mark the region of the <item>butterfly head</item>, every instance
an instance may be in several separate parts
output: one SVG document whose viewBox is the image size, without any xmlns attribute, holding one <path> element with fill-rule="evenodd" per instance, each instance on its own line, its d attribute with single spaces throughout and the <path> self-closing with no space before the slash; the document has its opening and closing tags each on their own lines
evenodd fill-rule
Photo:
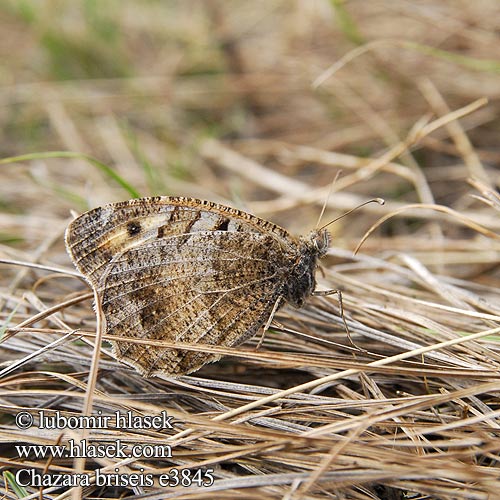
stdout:
<svg viewBox="0 0 500 500">
<path fill-rule="evenodd" d="M 327 252 L 330 246 L 331 240 L 331 236 L 329 232 L 325 229 L 317 230 L 310 233 L 307 239 L 306 243 L 310 250 L 316 257 L 320 258 L 324 256 Z"/>
</svg>

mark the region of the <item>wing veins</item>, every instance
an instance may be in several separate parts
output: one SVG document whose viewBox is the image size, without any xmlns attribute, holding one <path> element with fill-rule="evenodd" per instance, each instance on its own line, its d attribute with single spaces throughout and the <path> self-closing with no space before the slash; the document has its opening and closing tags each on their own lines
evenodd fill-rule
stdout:
<svg viewBox="0 0 500 500">
<path fill-rule="evenodd" d="M 174 277 L 169 277 L 162 280 L 157 280 L 126 291 L 117 295 L 101 303 L 105 305 L 120 298 L 136 292 L 142 290 L 155 286 L 164 285 L 165 287 L 176 281 L 194 277 L 207 277 L 211 275 L 216 276 L 215 271 L 208 269 L 204 272 L 200 271 L 195 273 L 179 275 Z M 138 282 L 135 278 L 127 281 L 121 281 L 113 285 L 107 284 L 98 290 L 106 291 L 114 289 L 128 283 Z M 232 272 L 225 271 L 224 276 L 241 277 L 245 276 L 241 270 L 242 269 L 237 269 Z M 214 290 L 214 292 L 225 292 L 226 290 L 221 289 L 219 290 Z M 170 295 L 165 298 L 169 298 L 179 294 L 180 292 L 176 294 Z"/>
<path fill-rule="evenodd" d="M 274 277 L 277 274 L 275 273 L 269 277 L 242 284 L 227 290 L 212 290 L 199 293 L 189 301 L 166 316 L 162 318 L 159 322 L 155 324 L 155 328 L 166 321 L 176 313 L 184 308 L 193 301 L 204 295 L 219 293 L 226 293 L 233 292 L 250 285 L 262 283 Z M 145 309 L 145 308 L 158 303 L 164 301 L 165 297 L 148 303 L 147 306 L 136 308 L 112 327 L 114 328 L 125 320 Z M 143 331 L 140 338 L 143 338 L 153 330 L 150 328 L 148 329 L 143 329 Z M 130 326 L 132 327 L 138 324 L 140 321 L 136 321 Z M 212 309 L 213 305 L 212 305 L 207 308 L 208 311 Z"/>
<path fill-rule="evenodd" d="M 256 297 L 248 307 L 240 311 L 231 321 L 226 327 L 219 332 L 219 336 L 224 336 L 224 333 L 231 329 L 240 319 L 250 307 L 259 302 L 260 298 Z M 231 310 L 227 311 L 214 322 L 212 324 L 208 329 L 204 331 L 202 336 L 196 339 L 196 343 L 200 342 L 207 335 L 214 330 L 219 323 L 228 315 L 230 311 L 232 311 L 236 308 L 232 306 Z M 156 365 L 164 359 L 171 350 L 163 350 L 160 355 L 157 356 L 153 362 L 151 369 L 153 370 Z M 181 337 L 201 320 L 200 316 L 196 321 L 190 324 L 182 333 L 179 337 Z M 206 309 L 203 314 L 209 313 L 211 309 Z M 183 359 L 178 359 L 176 365 L 178 365 Z M 267 306 L 271 301 L 268 301 L 265 306 Z M 217 300 L 221 300 L 226 294 Z"/>
</svg>

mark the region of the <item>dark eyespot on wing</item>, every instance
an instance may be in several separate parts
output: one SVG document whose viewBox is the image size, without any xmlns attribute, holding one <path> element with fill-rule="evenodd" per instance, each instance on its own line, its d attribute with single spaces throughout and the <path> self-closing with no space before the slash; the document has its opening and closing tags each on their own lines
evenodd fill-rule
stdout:
<svg viewBox="0 0 500 500">
<path fill-rule="evenodd" d="M 141 232 L 142 228 L 139 222 L 135 221 L 129 221 L 127 225 L 127 231 L 129 235 L 129 236 L 133 236 Z"/>
<path fill-rule="evenodd" d="M 227 231 L 228 229 L 229 224 L 230 220 L 227 218 L 225 218 L 221 217 L 217 222 L 214 227 L 213 229 L 216 230 L 223 231 Z"/>
<path fill-rule="evenodd" d="M 157 238 L 163 238 L 164 234 L 164 230 L 165 226 L 159 226 L 157 230 Z"/>
</svg>

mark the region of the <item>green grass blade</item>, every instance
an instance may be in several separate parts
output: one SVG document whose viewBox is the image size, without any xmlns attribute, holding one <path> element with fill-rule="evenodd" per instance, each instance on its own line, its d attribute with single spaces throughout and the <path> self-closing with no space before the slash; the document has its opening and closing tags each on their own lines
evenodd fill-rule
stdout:
<svg viewBox="0 0 500 500">
<path fill-rule="evenodd" d="M 342 32 L 346 37 L 351 42 L 356 45 L 361 45 L 366 42 L 357 27 L 352 17 L 345 8 L 345 4 L 344 0 L 329 0 L 336 14 L 336 19 L 339 26 Z"/>
<path fill-rule="evenodd" d="M 18 498 L 24 498 L 28 496 L 29 495 L 25 488 L 19 485 L 16 481 L 15 477 L 13 473 L 9 471 L 4 471 L 3 474 L 4 479 L 5 483 L 9 485 Z"/>
<path fill-rule="evenodd" d="M 3 337 L 12 319 L 16 313 L 18 308 L 20 304 L 17 304 L 10 313 L 6 319 L 3 325 L 0 326 L 0 343 L 3 339 Z"/>
<path fill-rule="evenodd" d="M 47 152 L 40 152 L 27 154 L 8 158 L 0 159 L 0 165 L 37 159 L 60 158 L 76 158 L 85 160 L 94 165 L 110 179 L 114 181 L 126 191 L 127 191 L 131 198 L 140 198 L 141 196 L 139 192 L 117 173 L 114 169 L 94 158 L 88 155 L 69 151 L 51 151 Z"/>
<path fill-rule="evenodd" d="M 500 73 L 500 60 L 490 59 L 479 59 L 452 52 L 421 44 L 406 41 L 402 44 L 423 53 L 452 62 L 472 70 L 494 73 Z"/>
</svg>

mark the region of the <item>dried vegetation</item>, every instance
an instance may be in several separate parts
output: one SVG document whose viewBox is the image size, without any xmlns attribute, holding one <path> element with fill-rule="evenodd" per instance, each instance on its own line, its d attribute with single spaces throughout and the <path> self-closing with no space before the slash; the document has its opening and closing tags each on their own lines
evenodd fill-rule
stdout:
<svg viewBox="0 0 500 500">
<path fill-rule="evenodd" d="M 357 499 L 498 499 L 500 436 L 499 173 L 500 87 L 500 5 L 495 0 L 399 1 L 172 1 L 126 2 L 5 2 L 0 9 L 2 30 L 0 108 L 2 157 L 26 156 L 0 164 L 0 291 L 2 334 L 0 357 L 0 443 L 5 499 L 29 494 L 33 498 L 102 498 L 132 495 L 137 498 Z M 194 196 L 239 206 L 301 234 L 313 228 L 338 170 L 323 222 L 374 196 L 386 199 L 385 206 L 371 204 L 333 225 L 334 244 L 318 273 L 319 288 L 341 288 L 351 342 L 340 319 L 337 296 L 313 297 L 303 309 L 283 308 L 259 350 L 256 338 L 237 349 L 219 351 L 230 355 L 189 377 L 146 379 L 111 358 L 104 344 L 98 364 L 92 355 L 96 322 L 89 289 L 77 276 L 64 250 L 63 235 L 71 210 L 79 211 L 140 193 Z M 156 415 L 165 410 L 176 419 L 174 428 L 159 431 L 117 428 L 88 430 L 88 443 L 169 444 L 172 458 L 54 458 L 20 457 L 14 444 L 63 445 L 82 436 L 79 430 L 18 429 L 13 417 L 21 411 L 77 416 L 90 410 L 107 415 L 130 410 L 139 415 Z M 59 488 L 18 487 L 12 479 L 20 467 L 55 473 L 89 472 L 91 484 L 99 473 L 152 474 L 156 486 Z M 173 469 L 213 469 L 214 485 L 158 488 L 158 476 Z M 370 227 L 372 231 L 356 255 L 352 252 Z"/>
</svg>

